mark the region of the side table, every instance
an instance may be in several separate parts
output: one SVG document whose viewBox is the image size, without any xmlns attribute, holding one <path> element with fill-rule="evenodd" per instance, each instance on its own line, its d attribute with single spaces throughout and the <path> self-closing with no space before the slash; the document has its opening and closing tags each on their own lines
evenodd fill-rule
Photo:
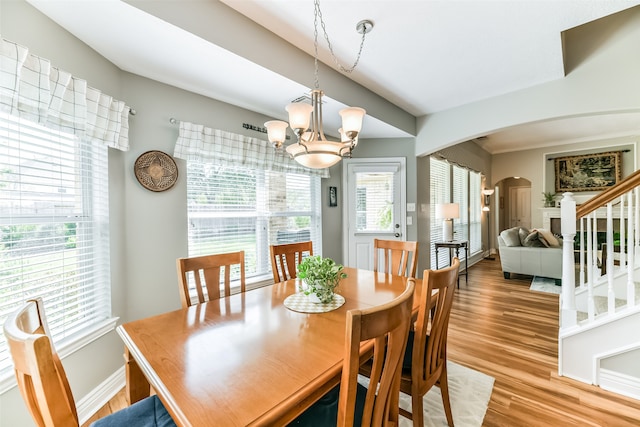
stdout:
<svg viewBox="0 0 640 427">
<path fill-rule="evenodd" d="M 460 248 L 465 248 L 465 267 L 462 273 L 459 274 L 457 284 L 458 289 L 459 287 L 459 276 L 462 274 L 465 276 L 465 284 L 468 284 L 468 268 L 469 248 L 468 241 L 461 241 L 453 240 L 455 241 L 439 242 L 435 242 L 436 269 L 440 268 L 439 267 L 438 262 L 438 250 L 441 248 L 449 248 L 449 265 L 451 265 L 452 255 L 452 249 L 455 249 L 455 254 L 459 259 L 459 254 Z"/>
</svg>

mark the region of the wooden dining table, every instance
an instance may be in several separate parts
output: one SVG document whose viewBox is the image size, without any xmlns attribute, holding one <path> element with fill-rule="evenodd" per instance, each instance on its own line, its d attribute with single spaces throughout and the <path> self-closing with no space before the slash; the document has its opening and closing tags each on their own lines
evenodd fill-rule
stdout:
<svg viewBox="0 0 640 427">
<path fill-rule="evenodd" d="M 178 426 L 244 426 L 283 425 L 292 420 L 328 391 L 339 383 L 344 356 L 346 316 L 347 310 L 368 308 L 388 302 L 400 295 L 405 288 L 408 278 L 352 268 L 345 268 L 348 277 L 341 280 L 336 292 L 346 300 L 343 306 L 325 313 L 304 313 L 291 310 L 284 305 L 285 298 L 299 291 L 300 281 L 294 279 L 117 326 L 117 331 L 124 342 L 127 377 L 127 400 L 132 403 L 149 395 L 151 385 Z M 415 310 L 420 302 L 421 280 L 416 280 Z M 363 345 L 362 355 L 367 358 L 367 350 Z"/>
</svg>

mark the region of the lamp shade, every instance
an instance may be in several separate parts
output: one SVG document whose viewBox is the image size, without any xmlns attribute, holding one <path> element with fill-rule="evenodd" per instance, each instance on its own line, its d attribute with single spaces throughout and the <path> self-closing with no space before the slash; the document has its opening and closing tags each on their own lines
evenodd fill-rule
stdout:
<svg viewBox="0 0 640 427">
<path fill-rule="evenodd" d="M 339 111 L 339 113 L 342 118 L 342 128 L 344 133 L 350 137 L 355 131 L 355 135 L 360 132 L 362 126 L 363 118 L 366 112 L 364 109 L 357 107 L 349 107 Z"/>
<path fill-rule="evenodd" d="M 437 204 L 435 211 L 436 218 L 441 219 L 446 219 L 459 218 L 459 203 L 444 203 L 442 204 Z"/>
<path fill-rule="evenodd" d="M 491 195 L 493 194 L 495 190 L 493 189 L 483 189 L 482 192 L 484 195 Z"/>
<path fill-rule="evenodd" d="M 286 138 L 286 130 L 288 126 L 288 123 L 283 121 L 274 120 L 265 122 L 264 125 L 266 128 L 269 141 L 276 147 L 280 147 Z"/>
<path fill-rule="evenodd" d="M 301 102 L 295 102 L 297 103 L 292 103 L 287 106 L 286 110 L 289 114 L 289 124 L 292 129 L 301 129 L 304 131 L 309 129 L 310 121 L 310 115 L 313 110 L 313 105 Z"/>
</svg>

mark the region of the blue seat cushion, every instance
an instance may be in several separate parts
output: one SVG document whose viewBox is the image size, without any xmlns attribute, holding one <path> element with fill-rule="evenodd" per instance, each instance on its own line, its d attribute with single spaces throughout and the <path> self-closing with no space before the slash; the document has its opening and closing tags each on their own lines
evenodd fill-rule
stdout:
<svg viewBox="0 0 640 427">
<path fill-rule="evenodd" d="M 158 397 L 155 395 L 137 402 L 131 406 L 100 419 L 90 425 L 93 427 L 119 427 L 123 426 L 130 427 L 175 427 L 176 425 L 171 417 Z"/>
<path fill-rule="evenodd" d="M 412 357 L 414 344 L 414 340 L 415 332 L 410 329 L 406 348 L 404 356 L 402 368 L 404 373 L 410 373 L 412 369 Z M 425 342 L 425 350 L 426 352 L 426 347 L 428 343 L 429 336 L 427 336 L 427 340 Z"/>
<path fill-rule="evenodd" d="M 340 386 L 338 385 L 322 397 L 303 413 L 288 425 L 291 426 L 324 427 L 337 425 L 338 405 Z M 358 383 L 355 408 L 354 426 L 361 427 L 362 419 L 362 415 L 366 398 L 367 388 Z"/>
</svg>

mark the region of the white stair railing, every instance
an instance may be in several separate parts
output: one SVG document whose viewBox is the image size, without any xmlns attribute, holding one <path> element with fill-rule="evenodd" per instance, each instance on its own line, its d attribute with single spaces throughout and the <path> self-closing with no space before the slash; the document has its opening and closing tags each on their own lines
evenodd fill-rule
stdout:
<svg viewBox="0 0 640 427">
<path fill-rule="evenodd" d="M 563 241 L 563 269 L 560 328 L 570 328 L 578 324 L 578 311 L 586 311 L 587 317 L 580 322 L 591 323 L 606 314 L 613 315 L 616 311 L 616 300 L 624 300 L 625 306 L 629 308 L 635 306 L 635 271 L 638 265 L 635 254 L 640 254 L 640 235 L 638 231 L 640 220 L 640 189 L 636 188 L 605 204 L 605 209 L 597 209 L 580 218 L 578 240 L 579 250 L 578 287 L 575 286 L 575 267 L 574 240 L 576 236 L 576 203 L 572 193 L 564 193 L 561 203 L 561 226 Z M 602 276 L 598 256 L 598 231 L 606 231 L 606 254 L 600 254 L 606 259 L 605 272 Z M 616 213 L 615 218 L 619 218 L 619 252 L 615 252 L 614 227 L 614 204 Z M 606 313 L 596 313 L 596 298 L 606 297 Z M 586 307 L 576 308 L 576 292 L 585 293 L 586 289 Z M 598 219 L 605 219 L 606 230 L 599 229 Z M 613 261 L 617 257 L 617 266 Z"/>
</svg>

